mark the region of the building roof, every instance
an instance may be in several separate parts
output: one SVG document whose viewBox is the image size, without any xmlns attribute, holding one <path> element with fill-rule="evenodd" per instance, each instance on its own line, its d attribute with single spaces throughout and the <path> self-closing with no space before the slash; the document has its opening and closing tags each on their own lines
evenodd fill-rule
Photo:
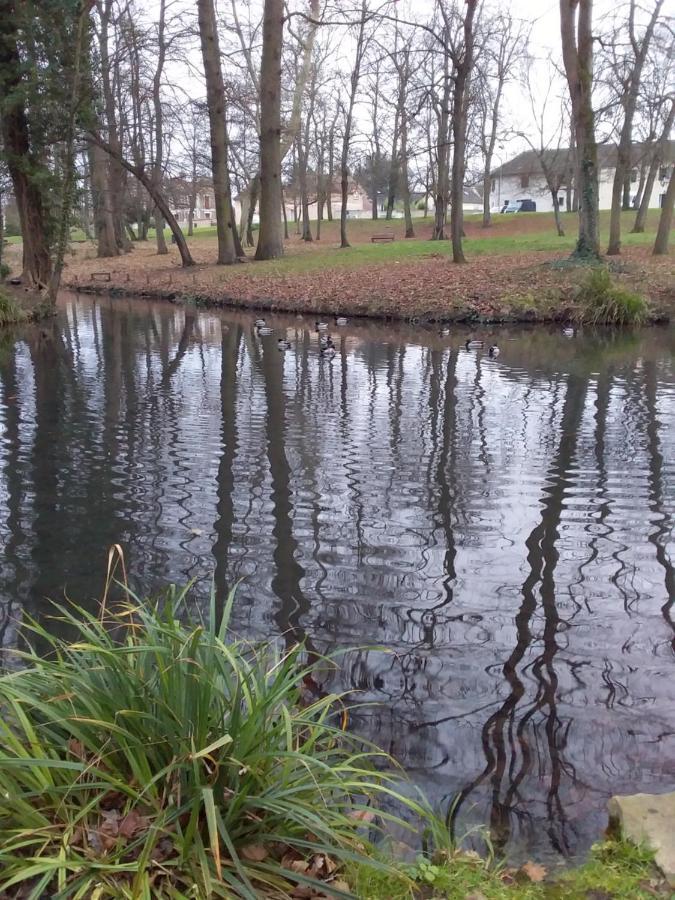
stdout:
<svg viewBox="0 0 675 900">
<path fill-rule="evenodd" d="M 521 153 L 492 172 L 493 176 L 504 177 L 524 175 L 535 175 L 542 174 L 542 166 L 539 153 L 533 150 L 529 150 Z M 566 148 L 558 148 L 549 150 L 544 150 L 542 155 L 544 162 L 550 170 L 562 174 L 568 171 L 575 165 L 574 154 L 574 149 Z M 598 168 L 614 168 L 616 164 L 617 146 L 613 144 L 598 144 Z M 650 155 L 655 145 L 651 143 L 635 143 L 632 147 L 632 164 L 637 165 Z M 666 141 L 665 146 L 665 162 L 669 164 L 675 161 L 675 141 Z"/>
</svg>

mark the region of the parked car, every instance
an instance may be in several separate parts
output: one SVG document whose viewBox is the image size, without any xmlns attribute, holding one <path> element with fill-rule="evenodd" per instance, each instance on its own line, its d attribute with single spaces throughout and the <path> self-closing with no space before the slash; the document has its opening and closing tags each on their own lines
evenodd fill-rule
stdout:
<svg viewBox="0 0 675 900">
<path fill-rule="evenodd" d="M 537 209 L 536 202 L 530 199 L 519 199 L 521 200 L 509 201 L 504 205 L 501 211 L 503 213 L 532 212 L 536 212 Z"/>
</svg>

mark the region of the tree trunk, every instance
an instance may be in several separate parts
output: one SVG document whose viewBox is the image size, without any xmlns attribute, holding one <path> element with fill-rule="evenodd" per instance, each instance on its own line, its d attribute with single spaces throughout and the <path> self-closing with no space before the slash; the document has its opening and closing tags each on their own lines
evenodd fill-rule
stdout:
<svg viewBox="0 0 675 900">
<path fill-rule="evenodd" d="M 122 150 L 113 85 L 114 80 L 120 81 L 112 70 L 118 68 L 118 60 L 111 61 L 109 47 L 108 31 L 113 10 L 113 0 L 96 0 L 100 18 L 99 41 L 101 77 L 104 113 L 109 144 L 115 155 L 110 161 L 107 170 L 114 228 L 119 249 L 126 252 L 132 247 L 123 229 L 125 182 L 123 167 L 116 162 L 116 157 L 122 155 Z"/>
<path fill-rule="evenodd" d="M 578 169 L 579 231 L 574 256 L 586 259 L 599 259 L 598 173 L 597 153 L 592 102 L 593 70 L 592 0 L 559 0 L 560 6 L 562 48 L 564 66 L 571 100 L 573 121 L 578 158 Z"/>
<path fill-rule="evenodd" d="M 236 218 L 233 199 L 230 193 L 230 215 L 233 226 L 233 239 L 235 248 L 235 252 L 238 259 L 245 258 L 245 253 L 242 244 L 239 231 L 237 227 Z"/>
<path fill-rule="evenodd" d="M 454 263 L 465 263 L 465 258 L 462 247 L 463 227 L 463 203 L 466 138 L 470 86 L 474 55 L 474 18 L 478 0 L 466 0 L 466 11 L 464 17 L 464 37 L 463 58 L 456 67 L 455 82 L 455 94 L 452 121 L 453 139 L 453 154 L 451 192 L 451 235 Z"/>
<path fill-rule="evenodd" d="M 669 235 L 672 224 L 674 203 L 675 203 L 675 166 L 672 167 L 667 190 L 665 195 L 653 251 L 653 255 L 664 255 L 668 253 Z"/>
<path fill-rule="evenodd" d="M 411 210 L 408 162 L 408 154 L 407 133 L 408 129 L 407 114 L 404 109 L 401 119 L 401 186 L 404 209 L 405 233 L 405 238 L 411 238 L 415 237 Z"/>
<path fill-rule="evenodd" d="M 347 224 L 348 182 L 349 174 L 348 170 L 349 154 L 354 107 L 360 76 L 361 66 L 364 50 L 364 41 L 367 6 L 367 0 L 362 0 L 354 67 L 351 74 L 349 103 L 345 120 L 341 158 L 341 204 L 340 227 L 341 249 L 350 247 L 347 235 Z"/>
<path fill-rule="evenodd" d="M 448 52 L 444 53 L 444 84 L 441 113 L 439 119 L 437 147 L 437 165 L 435 199 L 435 219 L 432 240 L 442 240 L 446 239 L 445 230 L 448 200 L 449 122 L 450 92 L 450 80 Z M 446 40 L 448 39 L 446 29 Z"/>
<path fill-rule="evenodd" d="M 157 187 L 161 190 L 162 183 L 163 149 L 164 140 L 163 129 L 163 113 L 161 101 L 161 81 L 166 55 L 166 46 L 164 38 L 165 30 L 165 12 L 166 0 L 159 0 L 158 33 L 158 42 L 157 61 L 153 81 L 153 102 L 155 133 L 155 156 L 153 174 Z M 166 255 L 168 251 L 164 234 L 164 222 L 160 212 L 155 208 L 154 213 L 157 250 L 158 255 Z"/>
<path fill-rule="evenodd" d="M 386 212 L 386 220 L 390 221 L 392 219 L 399 179 L 399 168 L 398 149 L 400 113 L 399 104 L 395 112 L 394 129 L 391 157 L 391 161 L 388 184 L 388 188 Z"/>
<path fill-rule="evenodd" d="M 279 258 L 284 254 L 281 203 L 281 61 L 283 38 L 284 6 L 283 0 L 265 0 L 264 9 L 262 57 L 260 80 L 261 123 L 260 132 L 260 220 L 258 242 L 255 258 L 259 260 Z"/>
<path fill-rule="evenodd" d="M 635 209 L 639 209 L 641 202 L 645 185 L 646 177 L 648 169 L 648 162 L 643 158 L 640 165 L 638 185 L 633 203 L 631 204 L 631 208 Z"/>
<path fill-rule="evenodd" d="M 108 158 L 103 150 L 97 144 L 91 144 L 89 153 L 90 167 L 90 177 L 98 258 L 109 258 L 117 256 L 120 252 L 115 233 L 113 215 L 113 206 L 109 191 L 110 184 L 107 172 Z"/>
<path fill-rule="evenodd" d="M 330 128 L 328 147 L 328 183 L 326 195 L 326 215 L 329 222 L 333 220 L 332 201 L 333 185 L 334 181 L 335 151 L 335 128 L 334 125 Z"/>
<path fill-rule="evenodd" d="M 260 183 L 260 178 L 257 174 L 251 183 L 249 198 L 249 203 L 246 227 L 246 246 L 253 247 L 255 243 L 253 232 L 253 220 L 258 202 Z"/>
<path fill-rule="evenodd" d="M 218 34 L 214 4 L 214 0 L 197 0 L 199 27 L 207 93 L 207 103 L 209 115 L 212 171 L 215 200 L 218 243 L 218 264 L 231 264 L 237 260 L 233 232 L 234 228 L 231 215 L 230 187 L 227 157 L 228 140 L 225 116 L 225 99 Z"/>
<path fill-rule="evenodd" d="M 551 190 L 551 194 L 553 207 L 554 217 L 557 233 L 559 237 L 564 237 L 565 234 L 560 214 L 559 195 L 558 190 Z"/>
<path fill-rule="evenodd" d="M 624 179 L 622 198 L 622 205 L 621 207 L 623 211 L 628 211 L 631 207 L 631 189 L 632 167 Z"/>
<path fill-rule="evenodd" d="M 309 215 L 309 202 L 307 184 L 307 154 L 302 146 L 302 137 L 299 135 L 298 144 L 298 166 L 301 202 L 302 226 L 302 240 L 306 242 L 312 242 L 313 240 Z"/>
<path fill-rule="evenodd" d="M 486 166 L 484 171 L 483 190 L 483 209 L 482 228 L 488 228 L 491 226 L 491 202 L 492 178 L 489 166 Z"/>
<path fill-rule="evenodd" d="M 23 75 L 24 69 L 18 47 L 18 26 L 16 10 L 10 9 L 0 13 L 0 96 L 3 101 L 3 114 L 0 122 L 4 155 L 12 182 L 15 201 L 19 216 L 23 247 L 23 278 L 35 286 L 42 287 L 47 285 L 51 277 L 51 265 L 48 224 L 45 199 L 43 195 L 44 186 L 49 182 L 50 176 L 43 163 L 36 159 L 32 151 L 29 125 L 25 105 Z"/>
</svg>

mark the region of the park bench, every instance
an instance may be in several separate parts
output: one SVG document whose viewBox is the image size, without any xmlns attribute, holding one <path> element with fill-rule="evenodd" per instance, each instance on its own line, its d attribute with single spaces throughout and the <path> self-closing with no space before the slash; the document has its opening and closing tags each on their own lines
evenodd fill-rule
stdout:
<svg viewBox="0 0 675 900">
<path fill-rule="evenodd" d="M 386 242 L 393 242 L 395 239 L 393 231 L 388 230 L 371 235 L 371 243 Z"/>
<path fill-rule="evenodd" d="M 93 281 L 102 281 L 111 282 L 111 272 L 92 272 L 90 275 L 90 279 Z"/>
</svg>

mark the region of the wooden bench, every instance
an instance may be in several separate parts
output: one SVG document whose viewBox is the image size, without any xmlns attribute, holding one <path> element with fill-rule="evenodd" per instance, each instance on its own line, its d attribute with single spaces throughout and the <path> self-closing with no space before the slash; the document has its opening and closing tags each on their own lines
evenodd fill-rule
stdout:
<svg viewBox="0 0 675 900">
<path fill-rule="evenodd" d="M 111 272 L 92 272 L 90 275 L 90 279 L 93 281 L 102 281 L 111 282 Z"/>
<path fill-rule="evenodd" d="M 371 236 L 371 243 L 386 242 L 393 242 L 395 238 L 393 231 L 389 230 L 378 233 Z"/>
</svg>

